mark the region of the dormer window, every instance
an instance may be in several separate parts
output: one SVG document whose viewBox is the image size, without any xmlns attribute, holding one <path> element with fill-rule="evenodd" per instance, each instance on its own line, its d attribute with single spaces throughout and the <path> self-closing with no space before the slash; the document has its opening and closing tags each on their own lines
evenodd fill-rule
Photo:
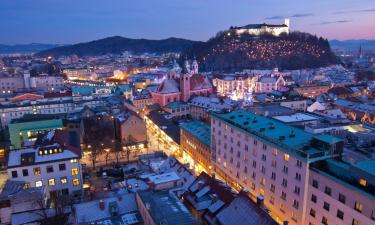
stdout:
<svg viewBox="0 0 375 225">
<path fill-rule="evenodd" d="M 367 185 L 367 181 L 366 180 L 361 178 L 360 180 L 359 178 L 359 184 L 364 187 Z"/>
</svg>

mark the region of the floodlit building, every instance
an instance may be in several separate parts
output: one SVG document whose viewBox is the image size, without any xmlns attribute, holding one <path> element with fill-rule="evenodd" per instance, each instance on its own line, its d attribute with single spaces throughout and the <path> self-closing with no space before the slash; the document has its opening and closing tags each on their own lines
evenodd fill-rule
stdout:
<svg viewBox="0 0 375 225">
<path fill-rule="evenodd" d="M 238 35 L 243 34 L 257 35 L 266 34 L 272 34 L 276 36 L 278 36 L 283 33 L 288 34 L 290 29 L 290 19 L 286 18 L 283 24 L 265 24 L 267 23 L 259 24 L 250 24 L 245 26 L 239 27 L 235 27 L 233 28 Z"/>
</svg>

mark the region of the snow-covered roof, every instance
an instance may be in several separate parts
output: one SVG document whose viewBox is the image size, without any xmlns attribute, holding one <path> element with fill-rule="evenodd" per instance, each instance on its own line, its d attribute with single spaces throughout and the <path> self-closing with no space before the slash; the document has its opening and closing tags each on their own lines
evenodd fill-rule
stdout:
<svg viewBox="0 0 375 225">
<path fill-rule="evenodd" d="M 288 115 L 278 116 L 272 117 L 275 119 L 284 122 L 284 123 L 299 122 L 306 121 L 317 120 L 319 119 L 315 117 L 307 114 L 301 113 L 295 113 L 297 114 Z"/>
<path fill-rule="evenodd" d="M 33 154 L 34 158 L 34 164 L 38 164 L 47 163 L 54 161 L 68 160 L 74 158 L 76 158 L 81 157 L 74 153 L 75 152 L 68 150 L 70 149 L 65 149 L 61 152 L 59 152 L 51 154 L 47 154 L 39 155 L 38 153 L 39 149 L 37 148 L 29 148 L 25 149 L 13 150 L 9 152 L 8 167 L 16 167 L 21 166 L 21 156 L 24 154 Z M 54 144 L 49 146 L 45 146 L 45 147 L 49 147 L 52 149 L 62 147 L 58 144 Z"/>
<path fill-rule="evenodd" d="M 152 183 L 157 184 L 165 183 L 169 182 L 176 181 L 180 180 L 180 177 L 174 172 L 167 172 L 169 173 L 165 173 L 157 175 L 151 176 L 148 178 Z"/>
</svg>

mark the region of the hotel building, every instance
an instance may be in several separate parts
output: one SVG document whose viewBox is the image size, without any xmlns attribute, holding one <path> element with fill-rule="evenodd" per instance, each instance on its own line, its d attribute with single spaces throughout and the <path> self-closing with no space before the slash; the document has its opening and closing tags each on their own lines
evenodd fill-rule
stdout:
<svg viewBox="0 0 375 225">
<path fill-rule="evenodd" d="M 325 135 L 316 136 L 273 119 L 251 113 L 244 110 L 238 110 L 223 114 L 213 113 L 211 119 L 211 157 L 215 172 L 232 186 L 239 190 L 244 188 L 248 190 L 253 200 L 261 201 L 269 209 L 272 216 L 280 222 L 287 222 L 292 225 L 305 224 L 309 208 L 309 180 L 311 176 L 310 164 L 317 161 L 338 157 L 343 153 L 343 141 L 333 137 Z"/>
</svg>

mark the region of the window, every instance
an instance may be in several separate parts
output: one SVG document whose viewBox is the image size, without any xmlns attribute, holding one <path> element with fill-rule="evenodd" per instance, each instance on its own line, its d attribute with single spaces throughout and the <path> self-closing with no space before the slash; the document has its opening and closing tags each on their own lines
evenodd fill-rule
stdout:
<svg viewBox="0 0 375 225">
<path fill-rule="evenodd" d="M 70 162 L 73 163 L 77 163 L 77 159 L 71 159 Z"/>
<path fill-rule="evenodd" d="M 270 191 L 274 193 L 275 191 L 275 185 L 273 184 L 271 184 Z"/>
<path fill-rule="evenodd" d="M 284 192 L 282 192 L 281 199 L 286 200 L 286 193 Z"/>
<path fill-rule="evenodd" d="M 283 167 L 283 172 L 286 174 L 288 174 L 288 167 L 286 166 Z"/>
<path fill-rule="evenodd" d="M 33 171 L 34 175 L 40 175 L 41 174 L 41 170 L 40 167 L 37 167 L 33 168 Z"/>
<path fill-rule="evenodd" d="M 337 210 L 337 217 L 341 219 L 342 221 L 344 217 L 344 213 L 340 210 Z"/>
<path fill-rule="evenodd" d="M 316 203 L 317 201 L 317 196 L 313 194 L 312 193 L 311 200 L 312 202 Z"/>
<path fill-rule="evenodd" d="M 43 181 L 36 181 L 35 184 L 36 187 L 41 187 L 43 185 L 42 182 Z"/>
<path fill-rule="evenodd" d="M 312 185 L 313 187 L 318 188 L 319 186 L 319 184 L 317 180 L 313 180 Z"/>
<path fill-rule="evenodd" d="M 254 184 L 253 182 L 251 187 L 254 191 L 256 187 L 255 184 L 255 182 Z"/>
<path fill-rule="evenodd" d="M 61 177 L 60 181 L 62 185 L 63 184 L 67 184 L 67 178 L 65 177 Z"/>
<path fill-rule="evenodd" d="M 253 168 L 256 168 L 256 161 L 253 161 Z"/>
<path fill-rule="evenodd" d="M 50 186 L 54 186 L 55 184 L 55 179 L 51 178 L 53 179 L 49 179 L 48 182 L 49 187 Z"/>
<path fill-rule="evenodd" d="M 290 154 L 284 154 L 284 159 L 285 161 L 289 161 L 290 156 L 288 155 Z"/>
<path fill-rule="evenodd" d="M 266 179 L 265 178 L 261 178 L 261 182 L 260 180 L 261 185 L 265 185 L 266 183 Z"/>
<path fill-rule="evenodd" d="M 301 160 L 297 160 L 297 164 L 296 162 L 297 167 L 300 167 L 301 169 L 302 165 L 302 161 Z"/>
<path fill-rule="evenodd" d="M 327 225 L 328 225 L 328 219 L 327 218 L 323 216 L 322 219 L 322 224 Z"/>
<path fill-rule="evenodd" d="M 339 199 L 338 199 L 341 203 L 345 204 L 346 200 L 346 196 L 340 193 L 339 194 Z"/>
<path fill-rule="evenodd" d="M 261 171 L 264 175 L 266 171 L 266 168 L 263 166 L 262 165 Z"/>
<path fill-rule="evenodd" d="M 73 184 L 74 186 L 78 186 L 79 184 L 79 179 L 73 179 Z"/>
<path fill-rule="evenodd" d="M 287 187 L 287 180 L 285 179 L 283 179 L 282 184 L 282 186 Z"/>
<path fill-rule="evenodd" d="M 17 178 L 18 176 L 18 175 L 17 171 L 12 171 L 11 174 L 12 174 L 12 178 Z"/>
<path fill-rule="evenodd" d="M 74 175 L 78 175 L 78 168 L 73 168 L 71 171 L 71 173 L 74 177 Z"/>
<path fill-rule="evenodd" d="M 331 188 L 327 186 L 325 188 L 325 193 L 330 196 L 331 196 Z"/>
<path fill-rule="evenodd" d="M 330 207 L 330 204 L 326 202 L 324 202 L 323 208 L 328 211 L 329 211 Z"/>
<path fill-rule="evenodd" d="M 266 155 L 264 154 L 262 154 L 262 160 L 265 161 L 266 161 Z"/>
<path fill-rule="evenodd" d="M 46 169 L 47 173 L 52 173 L 53 171 L 53 166 L 51 165 L 47 166 Z"/>
<path fill-rule="evenodd" d="M 277 166 L 277 161 L 276 160 L 272 160 L 272 167 L 276 168 Z"/>
<path fill-rule="evenodd" d="M 272 172 L 271 177 L 272 180 L 275 180 L 276 178 L 276 173 L 274 172 Z"/>
<path fill-rule="evenodd" d="M 310 210 L 310 215 L 315 218 L 316 214 L 315 210 L 313 209 Z"/>
<path fill-rule="evenodd" d="M 296 186 L 295 185 L 294 193 L 298 195 L 300 194 L 300 187 Z"/>
<path fill-rule="evenodd" d="M 285 213 L 285 206 L 282 202 L 280 205 L 280 211 L 284 213 Z"/>
<path fill-rule="evenodd" d="M 273 155 L 277 155 L 278 154 L 278 150 L 274 148 L 272 148 L 272 153 Z"/>
<path fill-rule="evenodd" d="M 29 174 L 28 173 L 28 169 L 23 169 L 22 172 L 24 177 L 28 176 Z"/>
<path fill-rule="evenodd" d="M 362 212 L 363 208 L 363 205 L 361 203 L 357 202 L 355 202 L 355 204 L 354 209 L 359 212 Z"/>
<path fill-rule="evenodd" d="M 59 170 L 61 171 L 65 171 L 66 170 L 66 166 L 64 162 L 63 164 L 59 164 Z"/>
<path fill-rule="evenodd" d="M 273 196 L 271 196 L 269 201 L 271 205 L 272 204 L 273 205 L 275 200 Z"/>
<path fill-rule="evenodd" d="M 359 221 L 355 219 L 353 219 L 352 224 L 353 225 L 361 225 L 360 221 Z"/>
<path fill-rule="evenodd" d="M 295 178 L 296 180 L 300 181 L 301 179 L 301 174 L 300 173 L 296 173 Z"/>
<path fill-rule="evenodd" d="M 294 200 L 293 205 L 294 208 L 298 209 L 299 207 L 299 202 L 296 200 Z"/>
<path fill-rule="evenodd" d="M 360 185 L 365 187 L 367 185 L 367 181 L 364 179 L 359 179 L 359 183 Z"/>
</svg>

